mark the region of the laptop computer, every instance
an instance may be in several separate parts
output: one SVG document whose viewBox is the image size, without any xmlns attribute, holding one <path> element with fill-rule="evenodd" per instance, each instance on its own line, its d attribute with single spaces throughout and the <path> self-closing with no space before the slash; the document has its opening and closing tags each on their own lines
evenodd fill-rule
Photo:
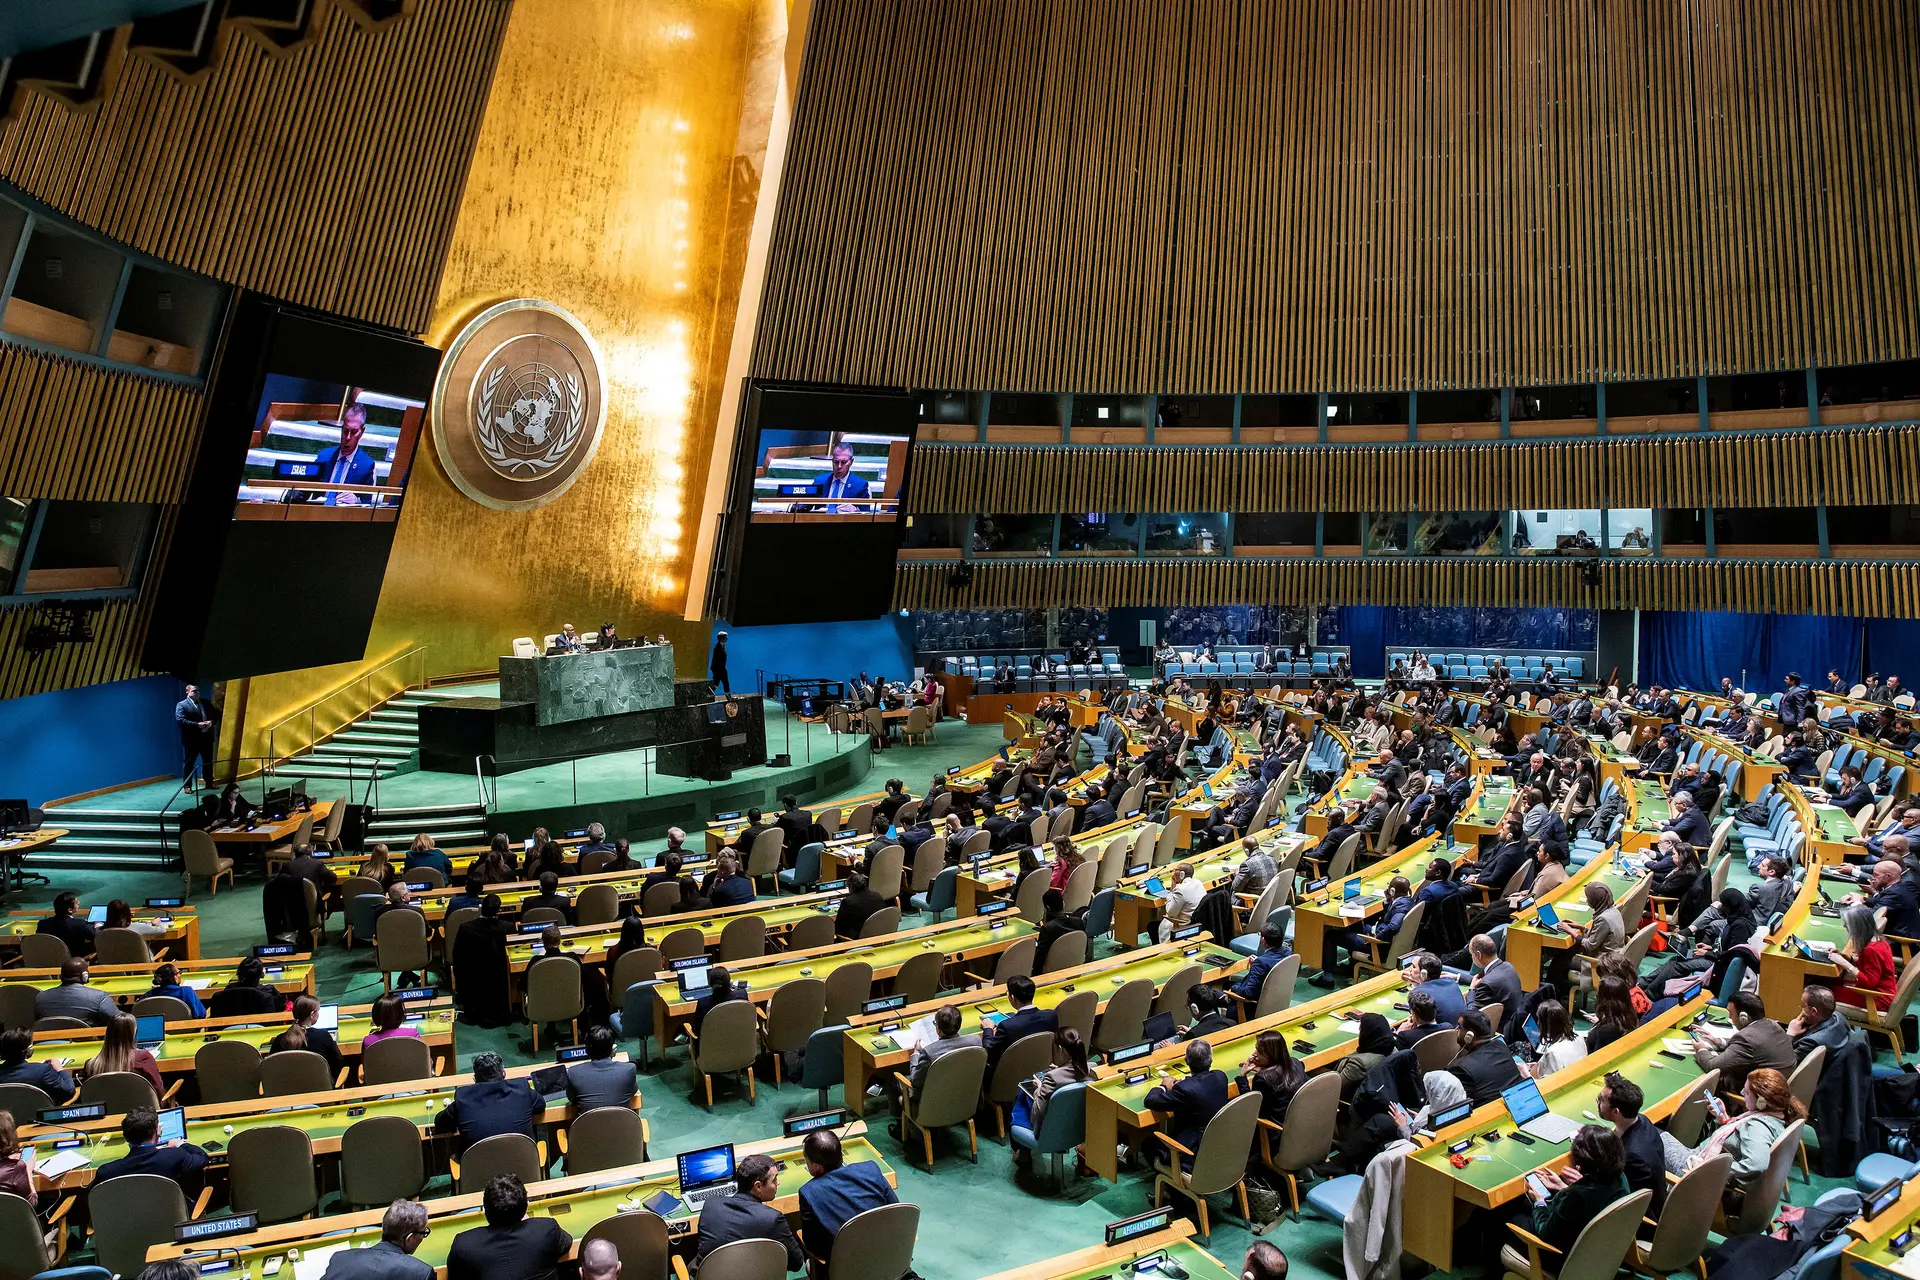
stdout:
<svg viewBox="0 0 1920 1280">
<path fill-rule="evenodd" d="M 710 989 L 708 975 L 711 965 L 704 963 L 679 969 L 676 975 L 683 999 L 696 1000 L 708 993 Z"/>
<path fill-rule="evenodd" d="M 1159 895 L 1165 891 L 1165 884 L 1157 875 L 1147 880 L 1142 887 L 1144 891 L 1150 895 Z"/>
<path fill-rule="evenodd" d="M 730 1143 L 683 1153 L 676 1157 L 680 1198 L 688 1205 L 696 1209 L 709 1199 L 730 1194 L 735 1190 L 734 1177 L 735 1161 L 734 1146 Z"/>
<path fill-rule="evenodd" d="M 1548 929 L 1558 929 L 1561 923 L 1556 910 L 1552 905 L 1543 903 L 1536 907 L 1536 917 L 1541 927 Z"/>
<path fill-rule="evenodd" d="M 1173 1014 L 1169 1011 L 1149 1015 L 1143 1025 L 1143 1035 L 1149 1044 L 1157 1044 L 1174 1036 L 1177 1031 Z"/>
<path fill-rule="evenodd" d="M 1514 1122 L 1522 1131 L 1547 1142 L 1566 1143 L 1581 1127 L 1580 1123 L 1550 1112 L 1535 1080 L 1527 1079 L 1502 1091 L 1501 1098 Z"/>
<path fill-rule="evenodd" d="M 106 923 L 107 915 L 107 907 L 103 905 L 89 907 L 87 915 L 87 922 L 96 927 L 102 926 Z"/>
<path fill-rule="evenodd" d="M 186 1128 L 183 1108 L 177 1107 L 159 1111 L 157 1115 L 158 1126 L 156 1141 L 162 1145 L 175 1140 L 184 1140 L 186 1136 Z"/>
<path fill-rule="evenodd" d="M 165 1020 L 162 1015 L 136 1016 L 135 1036 L 137 1048 L 151 1051 L 161 1046 L 166 1039 Z"/>
<path fill-rule="evenodd" d="M 336 1003 L 321 1006 L 313 1026 L 317 1029 L 331 1032 L 338 1030 L 339 1016 L 339 1007 Z"/>
<path fill-rule="evenodd" d="M 1342 896 L 1343 900 L 1352 900 L 1360 897 L 1362 885 L 1358 879 L 1350 879 L 1343 883 Z"/>
</svg>

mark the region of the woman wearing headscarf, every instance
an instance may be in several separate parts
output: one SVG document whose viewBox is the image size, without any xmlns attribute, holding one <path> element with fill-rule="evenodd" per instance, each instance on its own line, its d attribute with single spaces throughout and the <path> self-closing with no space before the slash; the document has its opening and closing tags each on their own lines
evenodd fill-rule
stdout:
<svg viewBox="0 0 1920 1280">
<path fill-rule="evenodd" d="M 1382 1014 L 1366 1013 L 1361 1016 L 1358 1031 L 1358 1043 L 1355 1050 L 1339 1061 L 1337 1069 L 1341 1079 L 1343 1097 L 1350 1098 L 1371 1069 L 1396 1050 L 1396 1043 L 1392 1026 Z"/>
</svg>

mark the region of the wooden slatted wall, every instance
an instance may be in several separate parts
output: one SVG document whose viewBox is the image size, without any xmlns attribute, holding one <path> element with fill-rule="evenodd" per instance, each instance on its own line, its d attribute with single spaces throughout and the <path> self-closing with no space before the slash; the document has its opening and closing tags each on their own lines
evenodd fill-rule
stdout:
<svg viewBox="0 0 1920 1280">
<path fill-rule="evenodd" d="M 1579 563 L 1568 561 L 1226 559 L 1169 561 L 973 561 L 971 584 L 956 587 L 951 580 L 959 561 L 906 561 L 897 568 L 893 605 L 901 609 L 1055 608 L 1097 602 L 1110 607 L 1144 607 L 1212 603 L 1306 604 L 1330 602 L 1395 605 L 1434 604 L 1801 613 L 1920 618 L 1920 565 L 1912 562 L 1830 562 L 1733 560 L 1602 560 L 1599 587 L 1584 586 Z"/>
<path fill-rule="evenodd" d="M 1385 512 L 1536 508 L 1869 505 L 1920 503 L 1920 426 L 1654 438 L 1372 447 L 1289 446 L 1064 448 L 1047 446 L 917 445 L 910 502 L 913 512 L 1040 514 L 1080 510 L 1136 511 L 1348 511 Z"/>
<path fill-rule="evenodd" d="M 760 377 L 914 386 L 1117 393 L 1304 392 L 1545 384 L 1828 365 L 1920 355 L 1920 8 L 1884 0 L 923 0 L 817 0 L 753 362 Z"/>
<path fill-rule="evenodd" d="M 213 68 L 189 84 L 146 60 L 117 52 L 103 100 L 81 112 L 32 93 L 0 131 L 0 175 L 74 219 L 166 261 L 287 300 L 418 333 L 427 327 L 472 148 L 510 8 L 509 0 L 422 0 L 413 14 L 369 32 L 331 3 L 316 18 L 313 39 L 278 55 L 229 25 Z"/>
</svg>

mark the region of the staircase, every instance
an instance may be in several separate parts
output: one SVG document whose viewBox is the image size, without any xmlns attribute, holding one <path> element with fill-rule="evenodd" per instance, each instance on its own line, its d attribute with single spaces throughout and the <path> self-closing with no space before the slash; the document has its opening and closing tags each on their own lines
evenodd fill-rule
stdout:
<svg viewBox="0 0 1920 1280">
<path fill-rule="evenodd" d="M 163 839 L 162 816 L 155 808 L 86 808 L 62 806 L 47 810 L 46 825 L 69 830 L 53 847 L 26 859 L 29 870 L 48 866 L 151 870 L 164 866 L 177 858 L 176 817 L 167 815 L 167 836 Z M 178 801 L 175 812 L 190 803 L 191 796 Z"/>
<path fill-rule="evenodd" d="M 485 811 L 478 802 L 461 804 L 405 807 L 383 807 L 368 825 L 364 840 L 367 845 L 384 841 L 395 854 L 403 853 L 415 835 L 426 833 L 442 848 L 485 844 L 489 838 L 485 824 Z"/>
<path fill-rule="evenodd" d="M 375 771 L 381 778 L 418 769 L 418 716 L 419 708 L 445 698 L 471 696 L 471 690 L 455 686 L 440 688 L 418 688 L 399 695 L 316 746 L 283 760 L 275 771 L 291 778 L 353 780 L 364 785 Z"/>
</svg>

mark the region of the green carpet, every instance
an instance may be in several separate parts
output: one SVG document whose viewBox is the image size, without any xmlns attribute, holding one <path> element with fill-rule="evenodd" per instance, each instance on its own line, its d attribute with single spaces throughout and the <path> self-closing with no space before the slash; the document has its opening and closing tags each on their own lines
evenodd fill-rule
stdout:
<svg viewBox="0 0 1920 1280">
<path fill-rule="evenodd" d="M 987 1136 L 992 1124 L 983 1121 L 979 1162 L 968 1162 L 964 1130 L 936 1136 L 936 1169 L 926 1173 L 884 1131 L 884 1116 L 870 1119 L 876 1142 L 898 1174 L 901 1198 L 923 1206 L 915 1268 L 929 1280 L 969 1280 L 1100 1242 L 1104 1223 L 1149 1208 L 1150 1177 L 1126 1173 L 1118 1184 L 1074 1176 L 1068 1163 L 1064 1190 L 1049 1187 L 1046 1161 L 1037 1172 L 1016 1170 L 1008 1147 Z M 777 1136 L 781 1117 L 815 1109 L 815 1093 L 761 1081 L 758 1106 L 748 1103 L 744 1090 L 718 1084 L 719 1098 L 711 1113 L 691 1099 L 698 1084 L 680 1048 L 642 1077 L 643 1111 L 651 1124 L 656 1159 L 687 1148 Z M 989 756 L 1001 743 L 998 726 L 969 726 L 948 720 L 930 746 L 891 748 L 877 756 L 866 779 L 846 796 L 877 791 L 888 776 L 902 777 L 917 794 L 932 774 Z M 202 917 L 203 953 L 210 956 L 240 954 L 262 938 L 258 879 L 242 879 L 236 891 L 195 898 Z M 1340 1224 L 1307 1218 L 1283 1221 L 1265 1236 L 1285 1250 L 1296 1275 L 1342 1277 Z M 367 1002 L 382 988 L 368 949 L 343 951 L 336 931 L 318 954 L 320 993 L 329 1001 Z M 45 897 L 62 888 L 74 888 L 88 904 L 116 896 L 135 900 L 179 891 L 179 878 L 163 874 L 115 874 L 60 872 Z M 513 1063 L 535 1060 L 525 1027 L 486 1031 L 460 1025 L 456 1035 L 462 1068 L 481 1050 L 497 1050 Z M 1211 1252 L 1234 1267 L 1253 1238 L 1247 1228 L 1219 1212 L 1226 1202 L 1216 1200 Z M 1788 1194 L 1801 1205 L 1846 1180 L 1815 1177 L 1808 1186 L 1795 1175 Z M 1462 1265 L 1462 1276 L 1498 1275 L 1491 1256 Z M 1323 993 L 1303 980 L 1296 997 L 1303 1001 Z M 1752 880 L 1741 859 L 1735 858 L 1734 883 Z M 663 843 L 656 838 L 638 847 L 651 852 Z M 1418 1275 L 1425 1267 L 1409 1258 L 1405 1264 Z M 1116 944 L 1104 943 L 1095 950 L 1108 955 Z M 443 1184 L 428 1194 L 447 1194 Z"/>
</svg>

